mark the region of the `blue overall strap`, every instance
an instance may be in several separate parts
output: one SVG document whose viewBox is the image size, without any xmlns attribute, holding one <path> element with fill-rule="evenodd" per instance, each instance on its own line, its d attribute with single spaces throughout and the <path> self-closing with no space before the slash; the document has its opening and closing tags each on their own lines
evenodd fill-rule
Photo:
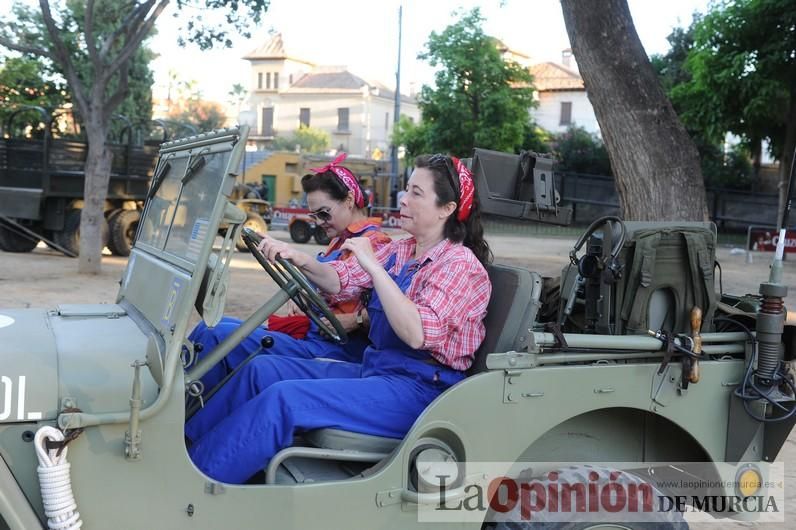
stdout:
<svg viewBox="0 0 796 530">
<path fill-rule="evenodd" d="M 363 357 L 363 376 L 386 375 L 404 375 L 417 379 L 430 388 L 443 389 L 461 380 L 465 376 L 462 372 L 441 364 L 432 357 L 430 351 L 411 348 L 394 332 L 387 318 L 378 295 L 374 290 L 368 307 L 371 323 L 369 338 L 373 344 L 365 350 Z M 406 294 L 414 276 L 428 261 L 421 264 L 411 259 L 403 266 L 398 274 L 389 273 L 402 292 Z M 391 255 L 384 268 L 390 270 L 395 265 L 395 255 Z"/>
</svg>

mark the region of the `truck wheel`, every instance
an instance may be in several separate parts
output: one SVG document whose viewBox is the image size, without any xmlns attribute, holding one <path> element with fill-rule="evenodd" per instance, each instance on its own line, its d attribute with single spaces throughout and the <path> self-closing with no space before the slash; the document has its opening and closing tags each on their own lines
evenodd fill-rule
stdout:
<svg viewBox="0 0 796 530">
<path fill-rule="evenodd" d="M 244 229 L 245 227 L 260 233 L 267 233 L 268 227 L 264 219 L 259 214 L 251 212 L 247 214 L 247 218 L 243 225 Z M 243 241 L 241 237 L 239 237 L 235 247 L 241 252 L 248 251 L 248 248 Z"/>
<path fill-rule="evenodd" d="M 80 221 L 82 209 L 76 208 L 68 210 L 65 214 L 63 230 L 54 232 L 54 241 L 59 245 L 77 255 L 79 254 L 80 228 Z M 109 228 L 104 216 L 101 221 L 101 235 L 102 247 L 107 247 L 109 239 Z"/>
<path fill-rule="evenodd" d="M 549 491 L 551 480 L 558 484 L 595 484 L 598 492 L 611 482 L 625 492 L 633 490 L 637 492 L 642 491 L 639 487 L 643 484 L 651 485 L 653 509 L 645 521 L 633 521 L 635 515 L 630 515 L 628 521 L 621 520 L 623 514 L 619 513 L 612 518 L 610 512 L 593 513 L 593 522 L 576 522 L 568 519 L 584 519 L 584 510 L 568 514 L 558 511 L 538 511 L 531 514 L 532 520 L 522 518 L 520 501 L 511 511 L 504 514 L 496 514 L 490 511 L 492 522 L 485 522 L 483 527 L 498 530 L 606 530 L 610 529 L 633 530 L 688 530 L 689 526 L 682 513 L 676 510 L 661 512 L 654 509 L 658 504 L 658 497 L 666 495 L 651 484 L 645 482 L 642 478 L 627 472 L 617 471 L 602 466 L 580 465 L 561 469 L 555 472 L 555 479 L 550 479 L 550 475 L 531 480 L 543 485 L 545 491 Z M 638 493 L 638 500 L 643 497 Z"/>
<path fill-rule="evenodd" d="M 297 243 L 307 243 L 310 239 L 312 235 L 309 223 L 299 220 L 291 223 L 289 230 L 292 240 Z"/>
<path fill-rule="evenodd" d="M 105 217 L 107 221 L 109 226 L 112 226 L 114 218 L 117 216 L 122 212 L 124 211 L 123 209 L 119 208 L 118 209 L 114 209 L 109 211 L 110 212 L 106 212 Z"/>
<path fill-rule="evenodd" d="M 123 256 L 129 256 L 134 243 L 134 239 L 140 218 L 140 212 L 136 210 L 122 210 L 112 217 L 109 224 L 110 236 L 108 243 L 108 247 L 114 255 Z"/>
<path fill-rule="evenodd" d="M 0 224 L 0 250 L 17 253 L 24 253 L 31 252 L 37 245 L 40 239 L 31 237 L 11 226 Z"/>
<path fill-rule="evenodd" d="M 317 225 L 314 232 L 314 238 L 316 242 L 320 245 L 328 245 L 331 240 L 324 229 Z"/>
</svg>

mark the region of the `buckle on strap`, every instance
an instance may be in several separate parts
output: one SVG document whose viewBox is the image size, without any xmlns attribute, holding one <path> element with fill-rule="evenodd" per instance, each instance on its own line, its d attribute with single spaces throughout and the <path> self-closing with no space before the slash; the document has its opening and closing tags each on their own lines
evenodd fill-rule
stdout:
<svg viewBox="0 0 796 530">
<path fill-rule="evenodd" d="M 63 431 L 64 436 L 64 440 L 58 441 L 47 439 L 45 441 L 45 446 L 47 450 L 57 449 L 56 456 L 60 456 L 66 446 L 81 435 L 84 429 L 82 428 L 70 429 Z M 75 407 L 65 407 L 62 412 L 65 413 L 79 413 L 83 410 Z"/>
</svg>

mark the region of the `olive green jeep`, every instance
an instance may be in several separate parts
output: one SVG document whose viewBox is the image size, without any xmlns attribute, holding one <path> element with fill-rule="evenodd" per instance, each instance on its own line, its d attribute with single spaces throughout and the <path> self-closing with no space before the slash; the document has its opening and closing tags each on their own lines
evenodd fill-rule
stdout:
<svg viewBox="0 0 796 530">
<path fill-rule="evenodd" d="M 243 229 L 247 216 L 229 201 L 248 129 L 221 130 L 163 144 L 152 185 L 115 304 L 61 305 L 40 309 L 0 309 L 0 528 L 29 529 L 84 524 L 85 528 L 455 528 L 505 525 L 508 517 L 527 523 L 560 520 L 536 514 L 540 491 L 529 483 L 541 476 L 547 492 L 561 476 L 590 488 L 620 486 L 636 491 L 654 482 L 656 524 L 680 524 L 680 509 L 659 510 L 659 499 L 677 499 L 656 477 L 712 480 L 709 495 L 736 498 L 733 510 L 710 509 L 717 516 L 746 516 L 738 500 L 766 497 L 767 462 L 773 461 L 794 424 L 792 375 L 786 370 L 796 348 L 782 303 L 787 290 L 775 281 L 762 284 L 760 296 L 735 297 L 715 291 L 715 228 L 708 223 L 642 224 L 599 218 L 576 243 L 558 281 L 524 269 L 499 265 L 488 267 L 493 289 L 486 320 L 487 334 L 468 376 L 430 404 L 403 439 L 389 439 L 330 429 L 299 433 L 295 445 L 277 454 L 256 478 L 244 485 L 222 484 L 201 473 L 189 459 L 183 434 L 185 420 L 202 402 L 201 375 L 292 296 L 317 318 L 329 309 L 288 261 L 273 265 L 258 257 L 281 289 L 213 351 L 199 354 L 187 339 L 193 310 L 212 326 L 221 318 L 236 240 L 242 235 L 252 250 L 256 237 Z M 517 218 L 565 221 L 569 214 L 559 205 L 546 157 L 526 153 L 521 158 L 477 149 L 471 161 L 482 205 L 515 213 Z M 572 508 L 581 529 L 588 513 Z M 341 328 L 333 325 L 329 334 L 345 339 Z M 216 237 L 220 225 L 228 226 L 219 245 Z"/>
</svg>

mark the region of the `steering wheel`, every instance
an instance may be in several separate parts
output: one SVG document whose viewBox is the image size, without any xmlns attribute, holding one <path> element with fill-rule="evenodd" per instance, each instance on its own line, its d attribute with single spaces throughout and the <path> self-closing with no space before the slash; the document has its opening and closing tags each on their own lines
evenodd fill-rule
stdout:
<svg viewBox="0 0 796 530">
<path fill-rule="evenodd" d="M 315 289 L 303 273 L 291 262 L 279 256 L 276 257 L 276 264 L 272 263 L 256 248 L 262 239 L 257 233 L 248 228 L 243 228 L 241 235 L 242 239 L 254 257 L 280 288 L 287 292 L 296 304 L 318 327 L 321 332 L 326 335 L 334 342 L 340 344 L 347 342 L 347 334 L 344 328 L 321 295 Z"/>
<path fill-rule="evenodd" d="M 613 282 L 622 277 L 622 265 L 618 260 L 618 256 L 624 244 L 626 237 L 626 227 L 623 220 L 616 216 L 603 216 L 592 222 L 586 230 L 579 238 L 569 254 L 570 260 L 573 265 L 577 266 L 581 276 L 586 277 L 596 274 L 602 269 L 606 281 Z M 619 226 L 619 237 L 613 240 L 612 248 L 609 256 L 604 260 L 589 256 L 578 257 L 577 253 L 585 243 L 597 230 L 604 226 L 613 234 L 614 226 Z"/>
</svg>

